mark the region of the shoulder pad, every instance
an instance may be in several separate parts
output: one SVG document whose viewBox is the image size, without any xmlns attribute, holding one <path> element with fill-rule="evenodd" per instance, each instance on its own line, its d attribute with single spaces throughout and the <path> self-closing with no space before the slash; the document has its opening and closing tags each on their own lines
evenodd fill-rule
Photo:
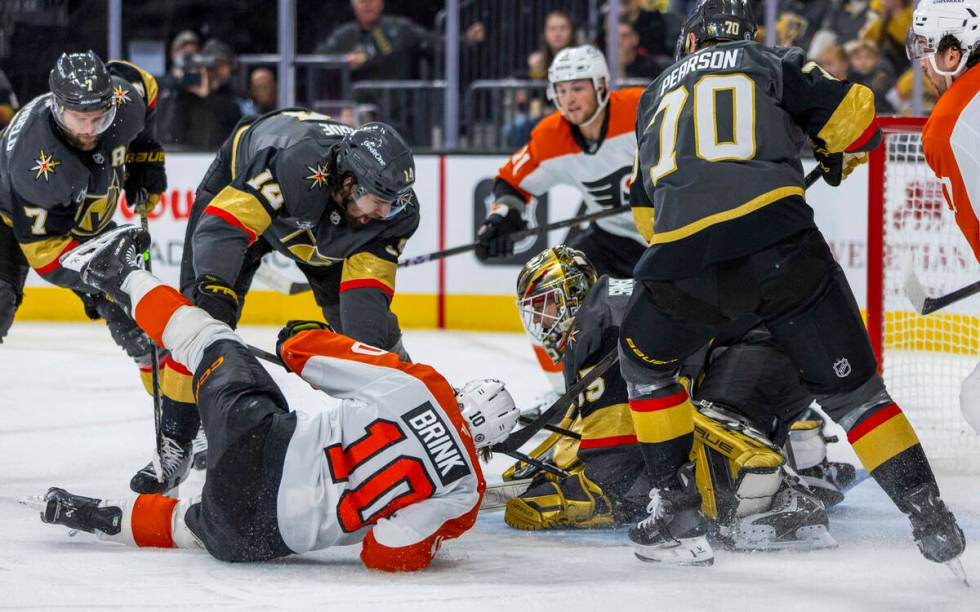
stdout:
<svg viewBox="0 0 980 612">
<path fill-rule="evenodd" d="M 11 128 L 19 127 L 15 133 L 5 134 L 3 155 L 8 156 L 10 181 L 19 198 L 31 204 L 45 208 L 68 204 L 88 186 L 88 172 L 70 149 L 63 144 L 53 133 L 48 118 L 47 107 L 41 103 L 32 108 L 26 107 L 22 124 L 12 123 Z"/>
<path fill-rule="evenodd" d="M 278 152 L 273 163 L 273 170 L 279 184 L 289 215 L 315 223 L 321 217 L 330 197 L 331 176 L 330 147 L 320 143 L 315 138 L 305 138 L 286 147 Z"/>
<path fill-rule="evenodd" d="M 156 80 L 151 74 L 131 63 L 119 60 L 109 61 L 107 65 L 110 74 L 123 79 L 131 84 L 143 100 L 147 109 L 152 110 L 156 105 L 158 93 L 158 86 Z M 119 99 L 116 104 L 120 104 Z"/>
</svg>

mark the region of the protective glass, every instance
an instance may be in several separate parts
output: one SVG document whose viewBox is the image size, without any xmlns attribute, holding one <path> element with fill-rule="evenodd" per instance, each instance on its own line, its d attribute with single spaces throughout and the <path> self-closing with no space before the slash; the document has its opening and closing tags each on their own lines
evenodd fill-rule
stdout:
<svg viewBox="0 0 980 612">
<path fill-rule="evenodd" d="M 67 109 L 53 97 L 50 104 L 52 115 L 60 127 L 70 134 L 89 136 L 95 136 L 104 133 L 113 123 L 116 113 L 117 105 L 110 103 L 105 109 L 90 111 L 76 111 Z"/>
</svg>

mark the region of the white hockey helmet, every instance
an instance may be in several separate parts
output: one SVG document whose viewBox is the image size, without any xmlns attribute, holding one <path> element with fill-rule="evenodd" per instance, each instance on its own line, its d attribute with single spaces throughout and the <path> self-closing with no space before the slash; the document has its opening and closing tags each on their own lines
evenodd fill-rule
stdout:
<svg viewBox="0 0 980 612">
<path fill-rule="evenodd" d="M 564 48 L 555 56 L 548 70 L 548 78 L 547 97 L 564 116 L 564 111 L 560 105 L 555 87 L 557 83 L 576 80 L 587 79 L 591 80 L 596 91 L 597 101 L 597 109 L 594 115 L 584 123 L 589 123 L 595 119 L 608 102 L 610 85 L 608 67 L 603 53 L 592 45 Z"/>
<path fill-rule="evenodd" d="M 468 382 L 460 389 L 456 390 L 456 398 L 461 414 L 468 423 L 476 448 L 488 447 L 507 438 L 518 421 L 519 412 L 510 393 L 506 390 L 503 382 L 495 379 L 476 379 Z"/>
<path fill-rule="evenodd" d="M 980 0 L 921 0 L 913 13 L 912 25 L 909 30 L 906 40 L 906 51 L 910 60 L 916 61 L 927 57 L 935 73 L 946 77 L 948 81 L 962 73 L 971 54 L 980 47 Z M 940 71 L 935 62 L 935 56 L 941 40 L 948 35 L 955 37 L 963 54 L 959 64 L 954 71 Z"/>
</svg>

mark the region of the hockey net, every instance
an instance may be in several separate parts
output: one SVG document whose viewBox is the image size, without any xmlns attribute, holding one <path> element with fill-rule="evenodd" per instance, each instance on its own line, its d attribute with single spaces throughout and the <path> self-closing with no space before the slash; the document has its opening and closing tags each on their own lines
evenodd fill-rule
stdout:
<svg viewBox="0 0 980 612">
<path fill-rule="evenodd" d="M 869 165 L 868 271 L 868 328 L 889 392 L 914 425 L 927 454 L 936 469 L 951 471 L 980 471 L 980 438 L 962 417 L 959 406 L 960 384 L 980 360 L 980 295 L 969 298 L 926 316 L 916 314 L 902 286 L 911 254 L 917 274 L 929 296 L 942 295 L 980 279 L 980 266 L 946 205 L 940 185 L 923 158 L 920 133 L 925 120 L 918 118 L 880 119 L 885 138 L 884 145 L 872 153 Z"/>
</svg>

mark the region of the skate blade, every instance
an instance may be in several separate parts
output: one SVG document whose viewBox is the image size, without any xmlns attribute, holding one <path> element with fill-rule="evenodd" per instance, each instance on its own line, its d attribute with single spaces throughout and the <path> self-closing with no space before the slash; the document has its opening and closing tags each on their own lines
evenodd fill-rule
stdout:
<svg viewBox="0 0 980 612">
<path fill-rule="evenodd" d="M 634 544 L 634 554 L 641 561 L 666 565 L 687 566 L 711 566 L 714 562 L 713 551 L 705 536 L 698 536 L 693 538 L 685 538 L 672 545 L 646 546 Z"/>
<path fill-rule="evenodd" d="M 47 503 L 43 496 L 39 495 L 29 496 L 24 498 L 18 499 L 18 503 L 28 507 L 33 510 L 42 511 L 46 508 Z"/>
<path fill-rule="evenodd" d="M 949 561 L 945 562 L 945 564 L 959 581 L 960 581 L 967 587 L 971 587 L 960 557 L 959 556 Z"/>
<path fill-rule="evenodd" d="M 794 551 L 801 552 L 835 548 L 839 545 L 824 525 L 816 525 L 798 528 L 795 534 L 795 539 L 778 539 L 774 538 L 756 539 L 740 538 L 736 535 L 733 549 L 740 552 Z"/>
</svg>

